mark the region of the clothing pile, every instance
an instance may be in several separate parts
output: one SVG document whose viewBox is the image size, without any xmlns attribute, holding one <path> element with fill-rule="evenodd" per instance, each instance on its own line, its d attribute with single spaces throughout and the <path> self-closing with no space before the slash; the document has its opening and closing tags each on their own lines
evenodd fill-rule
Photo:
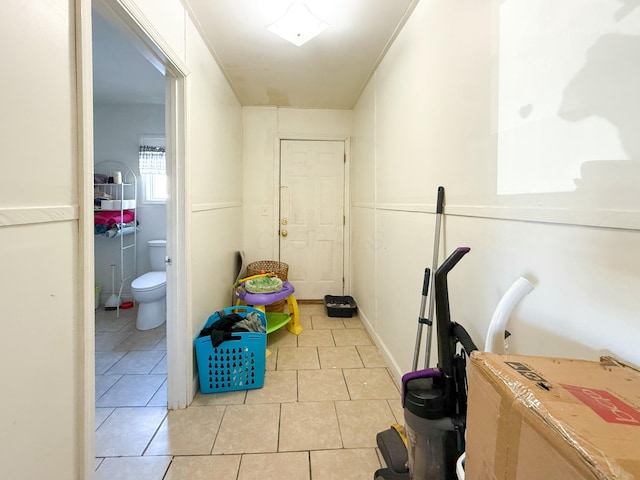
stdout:
<svg viewBox="0 0 640 480">
<path fill-rule="evenodd" d="M 218 313 L 219 319 L 210 326 L 203 328 L 197 338 L 210 336 L 212 345 L 214 348 L 218 347 L 221 343 L 228 340 L 237 339 L 232 333 L 247 332 L 253 332 L 266 333 L 266 330 L 257 313 L 253 312 L 249 312 L 244 318 L 237 313 L 233 313 L 226 315 L 222 311 Z"/>
</svg>

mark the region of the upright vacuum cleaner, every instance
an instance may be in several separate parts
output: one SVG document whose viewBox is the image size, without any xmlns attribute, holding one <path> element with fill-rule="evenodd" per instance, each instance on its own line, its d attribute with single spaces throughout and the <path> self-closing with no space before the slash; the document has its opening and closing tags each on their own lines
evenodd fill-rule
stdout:
<svg viewBox="0 0 640 480">
<path fill-rule="evenodd" d="M 464 328 L 450 319 L 447 273 L 471 250 L 467 247 L 458 247 L 436 271 L 434 276 L 438 355 L 438 368 L 410 372 L 402 377 L 402 399 L 404 410 L 406 439 L 393 428 L 377 435 L 377 443 L 388 467 L 375 472 L 373 480 L 452 480 L 456 478 L 455 468 L 456 460 L 465 451 L 465 434 L 467 401 L 466 356 L 477 348 Z M 458 353 L 458 343 L 462 347 Z"/>
</svg>

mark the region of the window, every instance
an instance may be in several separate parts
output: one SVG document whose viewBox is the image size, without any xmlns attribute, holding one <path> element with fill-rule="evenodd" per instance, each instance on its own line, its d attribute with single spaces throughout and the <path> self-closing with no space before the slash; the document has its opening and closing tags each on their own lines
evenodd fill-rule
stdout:
<svg viewBox="0 0 640 480">
<path fill-rule="evenodd" d="M 141 176 L 145 191 L 145 201 L 149 203 L 166 203 L 168 194 L 167 185 L 167 178 L 166 174 L 145 174 Z"/>
<path fill-rule="evenodd" d="M 166 203 L 168 193 L 166 167 L 165 142 L 164 137 L 141 137 L 139 152 L 139 169 L 144 191 L 144 201 L 147 203 Z"/>
</svg>

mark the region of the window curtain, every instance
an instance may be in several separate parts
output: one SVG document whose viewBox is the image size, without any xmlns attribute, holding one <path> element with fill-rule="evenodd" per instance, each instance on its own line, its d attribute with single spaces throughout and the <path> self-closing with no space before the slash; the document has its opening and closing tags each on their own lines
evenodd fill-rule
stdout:
<svg viewBox="0 0 640 480">
<path fill-rule="evenodd" d="M 166 174 L 166 164 L 165 147 L 143 145 L 139 147 L 139 170 L 141 175 L 148 174 Z"/>
</svg>

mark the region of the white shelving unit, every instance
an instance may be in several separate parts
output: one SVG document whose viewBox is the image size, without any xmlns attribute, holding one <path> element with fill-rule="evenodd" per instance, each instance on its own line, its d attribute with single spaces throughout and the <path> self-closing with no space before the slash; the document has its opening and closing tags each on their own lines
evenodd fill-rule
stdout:
<svg viewBox="0 0 640 480">
<path fill-rule="evenodd" d="M 100 207 L 94 204 L 94 213 L 107 212 L 112 213 L 121 220 L 115 223 L 115 227 L 108 228 L 104 233 L 96 232 L 96 236 L 105 237 L 107 242 L 119 241 L 119 277 L 120 283 L 118 291 L 118 298 L 116 310 L 118 318 L 120 308 L 122 292 L 125 282 L 136 277 L 137 251 L 137 178 L 134 172 L 128 166 L 116 161 L 104 161 L 95 165 L 94 174 L 101 174 L 118 182 L 117 171 L 121 173 L 121 183 L 94 183 L 94 188 L 109 195 L 112 199 L 110 203 L 103 200 Z M 127 211 L 134 211 L 133 225 L 129 226 L 123 221 Z M 96 248 L 101 247 L 96 241 Z"/>
</svg>

